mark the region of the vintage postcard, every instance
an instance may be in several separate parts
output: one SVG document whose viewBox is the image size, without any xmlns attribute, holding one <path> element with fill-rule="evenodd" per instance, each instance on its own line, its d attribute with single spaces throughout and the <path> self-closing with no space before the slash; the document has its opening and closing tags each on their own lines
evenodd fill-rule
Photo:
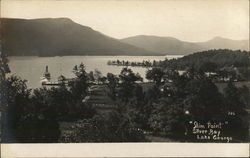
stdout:
<svg viewBox="0 0 250 158">
<path fill-rule="evenodd" d="M 92 0 L 1 0 L 0 34 L 0 61 L 1 145 L 2 157 L 80 157 L 187 157 L 224 156 L 249 157 L 250 119 L 250 62 L 249 39 L 249 0 L 155 0 Z"/>
</svg>

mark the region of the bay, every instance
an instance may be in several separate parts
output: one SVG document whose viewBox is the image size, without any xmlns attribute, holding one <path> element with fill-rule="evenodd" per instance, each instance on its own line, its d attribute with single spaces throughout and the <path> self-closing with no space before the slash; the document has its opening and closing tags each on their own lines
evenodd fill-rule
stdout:
<svg viewBox="0 0 250 158">
<path fill-rule="evenodd" d="M 59 76 L 62 75 L 69 78 L 74 77 L 74 75 L 72 72 L 73 67 L 82 63 L 84 64 L 87 72 L 97 69 L 103 73 L 101 74 L 106 76 L 108 72 L 118 75 L 123 67 L 119 66 L 107 65 L 108 60 L 120 60 L 138 62 L 142 62 L 143 60 L 152 62 L 153 60 L 157 61 L 162 60 L 182 57 L 181 55 L 169 55 L 167 56 L 66 56 L 58 57 L 60 56 L 52 57 L 48 57 L 26 56 L 13 56 L 9 57 L 9 66 L 11 71 L 10 75 L 16 75 L 21 77 L 22 79 L 26 79 L 28 88 L 37 88 L 41 87 L 41 78 L 45 70 L 46 64 L 49 68 L 49 72 L 51 73 L 52 81 L 56 81 Z M 145 75 L 148 68 L 140 67 L 130 67 L 135 73 L 139 73 L 145 80 Z"/>
</svg>

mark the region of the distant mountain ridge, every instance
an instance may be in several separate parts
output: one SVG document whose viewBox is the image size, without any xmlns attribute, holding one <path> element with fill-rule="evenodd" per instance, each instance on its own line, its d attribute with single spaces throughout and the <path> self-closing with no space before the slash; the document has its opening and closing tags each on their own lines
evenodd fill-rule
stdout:
<svg viewBox="0 0 250 158">
<path fill-rule="evenodd" d="M 206 42 L 185 42 L 172 37 L 167 37 L 149 36 L 143 35 L 131 37 L 120 40 L 110 37 L 92 29 L 92 28 L 78 24 L 67 18 L 55 18 L 33 19 L 17 19 L 1 18 L 0 21 L 1 40 L 2 48 L 9 56 L 54 56 L 77 55 L 127 55 L 131 56 L 135 55 L 139 56 L 144 55 L 184 55 L 210 49 L 234 49 L 249 50 L 249 41 L 247 40 L 237 41 L 218 37 Z"/>
<path fill-rule="evenodd" d="M 122 42 L 114 38 L 112 38 L 94 30 L 89 27 L 78 24 L 67 18 L 59 18 L 33 19 L 29 20 L 25 19 L 14 19 L 2 18 L 1 21 L 2 49 L 10 56 L 14 55 L 17 56 L 35 56 L 53 56 L 76 55 L 150 55 L 154 54 L 159 55 L 158 53 L 154 53 L 141 48 L 128 44 Z"/>
<path fill-rule="evenodd" d="M 204 42 L 188 42 L 182 41 L 172 37 L 146 36 L 148 35 L 138 35 L 140 36 L 135 36 L 122 39 L 120 40 L 123 42 L 139 47 L 143 48 L 147 50 L 155 52 L 159 52 L 161 54 L 181 55 L 185 55 L 196 52 L 213 49 L 222 49 L 243 50 L 249 50 L 249 40 L 233 40 L 220 37 L 216 37 L 208 41 Z"/>
<path fill-rule="evenodd" d="M 205 48 L 210 49 L 208 48 L 212 49 L 210 48 L 217 49 L 223 49 L 227 48 L 225 49 L 240 50 L 249 50 L 249 40 L 234 40 L 220 37 L 216 37 L 206 42 L 202 42 L 198 43 L 197 44 Z"/>
</svg>

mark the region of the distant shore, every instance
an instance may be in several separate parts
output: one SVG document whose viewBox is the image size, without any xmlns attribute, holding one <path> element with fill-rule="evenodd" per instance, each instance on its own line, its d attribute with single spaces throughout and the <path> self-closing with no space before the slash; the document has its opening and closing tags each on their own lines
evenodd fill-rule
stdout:
<svg viewBox="0 0 250 158">
<path fill-rule="evenodd" d="M 135 57 L 144 56 L 150 57 L 157 56 L 163 56 L 165 57 L 170 56 L 174 56 L 183 57 L 184 55 L 179 54 L 181 55 L 166 54 L 168 55 L 68 55 L 58 56 L 60 55 L 54 56 L 47 56 L 31 55 L 9 55 L 9 57 L 57 57 L 72 56 L 105 56 L 103 57 L 110 56 L 120 56 L 118 57 L 124 56 L 128 57 L 129 56 Z"/>
</svg>

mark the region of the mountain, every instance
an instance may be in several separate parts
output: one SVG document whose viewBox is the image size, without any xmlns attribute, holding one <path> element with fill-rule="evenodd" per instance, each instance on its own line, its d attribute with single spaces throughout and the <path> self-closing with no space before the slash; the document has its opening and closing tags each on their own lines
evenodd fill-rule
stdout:
<svg viewBox="0 0 250 158">
<path fill-rule="evenodd" d="M 19 56 L 23 55 L 50 56 L 77 55 L 159 55 L 159 54 L 148 51 L 142 48 L 138 48 L 132 45 L 124 43 L 116 39 L 112 38 L 94 30 L 89 27 L 78 24 L 69 19 L 65 18 L 59 18 L 33 19 L 29 20 L 25 19 L 14 19 L 2 18 L 1 21 L 1 29 L 0 27 L 2 38 L 2 49 L 10 56 L 14 55 Z"/>
<path fill-rule="evenodd" d="M 154 36 L 138 35 L 140 36 L 136 36 L 125 38 L 126 39 L 121 39 L 122 42 L 130 44 L 139 47 L 143 48 L 149 51 L 158 52 L 162 54 L 163 55 L 169 54 L 174 55 L 186 55 L 191 53 L 196 52 L 212 49 L 226 49 L 239 50 L 237 49 L 244 50 L 249 50 L 249 40 L 232 40 L 224 38 L 218 37 L 213 38 L 213 39 L 206 42 L 188 42 L 182 41 L 172 37 L 164 37 Z"/>
<path fill-rule="evenodd" d="M 217 49 L 221 48 L 234 49 L 249 50 L 249 40 L 244 40 L 240 41 L 227 39 L 219 37 L 213 39 L 206 42 L 187 42 L 179 40 L 175 38 L 169 37 L 147 36 L 143 35 L 131 37 L 120 40 L 107 36 L 88 27 L 78 24 L 67 18 L 56 18 L 34 19 L 29 20 L 25 19 L 14 19 L 2 18 L 0 25 L 2 48 L 9 56 L 15 55 L 18 56 L 26 55 L 46 56 L 82 55 L 173 55 L 177 54 L 184 55 L 200 51 L 211 49 Z"/>
<path fill-rule="evenodd" d="M 240 50 L 249 50 L 249 40 L 233 40 L 225 38 L 220 37 L 216 37 L 206 42 L 202 42 L 198 43 L 197 44 L 205 48 L 206 49 L 223 49 L 227 48 L 225 49 Z"/>
</svg>

